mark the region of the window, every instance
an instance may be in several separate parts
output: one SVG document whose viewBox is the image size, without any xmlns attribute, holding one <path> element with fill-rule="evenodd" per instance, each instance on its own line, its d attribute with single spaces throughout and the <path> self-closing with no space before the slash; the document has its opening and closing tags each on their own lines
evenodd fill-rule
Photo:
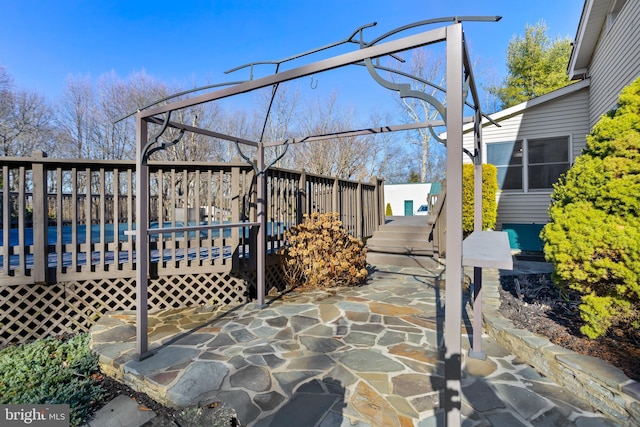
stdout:
<svg viewBox="0 0 640 427">
<path fill-rule="evenodd" d="M 606 29 L 609 30 L 617 18 L 621 10 L 627 2 L 627 0 L 615 0 L 612 5 L 607 15 L 606 22 Z"/>
<path fill-rule="evenodd" d="M 491 144 L 487 146 L 487 162 L 493 164 L 497 167 L 498 181 L 499 188 L 505 190 L 518 189 L 522 189 L 522 174 L 523 156 L 522 141 L 515 141 L 517 142 L 497 143 Z"/>
<path fill-rule="evenodd" d="M 548 138 L 530 139 L 521 141 L 487 144 L 487 162 L 496 165 L 498 172 L 498 185 L 501 190 L 536 190 L 551 189 L 561 174 L 565 172 L 570 167 L 569 156 L 570 151 L 569 136 Z"/>
</svg>

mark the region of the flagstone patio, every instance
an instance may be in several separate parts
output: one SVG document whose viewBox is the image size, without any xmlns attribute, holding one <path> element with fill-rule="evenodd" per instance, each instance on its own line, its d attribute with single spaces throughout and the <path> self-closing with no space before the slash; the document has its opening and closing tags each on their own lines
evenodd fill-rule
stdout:
<svg viewBox="0 0 640 427">
<path fill-rule="evenodd" d="M 365 286 L 324 291 L 292 292 L 270 299 L 266 308 L 260 309 L 253 304 L 223 308 L 212 306 L 160 311 L 149 316 L 149 339 L 154 355 L 140 362 L 135 353 L 135 314 L 119 312 L 104 316 L 92 330 L 92 348 L 98 352 L 104 372 L 170 406 L 179 407 L 201 403 L 221 402 L 235 409 L 242 426 L 428 426 L 443 425 L 444 372 L 443 356 L 437 344 L 443 341 L 444 293 L 438 285 L 442 271 L 393 267 L 382 267 L 372 273 Z M 487 358 L 483 361 L 465 357 L 471 341 L 472 310 L 465 300 L 462 334 L 463 357 L 462 412 L 466 425 L 562 425 L 567 426 L 616 425 L 566 390 L 540 375 L 486 336 L 483 343 Z"/>
</svg>

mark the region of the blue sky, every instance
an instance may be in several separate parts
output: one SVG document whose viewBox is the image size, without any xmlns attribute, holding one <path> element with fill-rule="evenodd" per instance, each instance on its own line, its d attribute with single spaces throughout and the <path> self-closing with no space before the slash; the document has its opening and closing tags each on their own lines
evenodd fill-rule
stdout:
<svg viewBox="0 0 640 427">
<path fill-rule="evenodd" d="M 397 27 L 420 20 L 453 15 L 500 15 L 504 18 L 498 23 L 464 23 L 466 36 L 470 43 L 474 60 L 486 67 L 492 67 L 501 78 L 506 73 L 505 52 L 510 39 L 515 35 L 523 33 L 525 25 L 545 20 L 552 36 L 574 38 L 584 0 L 438 0 L 303 1 L 204 1 L 144 1 L 4 0 L 0 10 L 2 21 L 0 28 L 0 62 L 12 76 L 19 87 L 37 91 L 54 101 L 60 94 L 69 75 L 95 78 L 112 70 L 122 77 L 143 69 L 149 74 L 167 83 L 188 87 L 246 78 L 242 71 L 234 76 L 225 76 L 222 71 L 252 61 L 279 59 L 345 38 L 358 26 L 376 21 L 378 25 L 364 33 L 371 38 Z M 341 82 L 334 82 L 339 92 L 353 89 Z"/>
</svg>

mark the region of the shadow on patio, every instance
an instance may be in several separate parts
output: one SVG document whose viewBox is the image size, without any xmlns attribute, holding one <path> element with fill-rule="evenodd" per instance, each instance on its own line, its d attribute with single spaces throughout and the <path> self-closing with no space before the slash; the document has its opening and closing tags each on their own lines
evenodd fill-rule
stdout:
<svg viewBox="0 0 640 427">
<path fill-rule="evenodd" d="M 208 306 L 160 311 L 149 316 L 149 341 L 154 355 L 139 362 L 135 350 L 135 312 L 119 312 L 106 315 L 91 329 L 92 347 L 99 355 L 102 371 L 169 406 L 180 407 L 205 402 L 223 402 L 235 410 L 243 426 L 396 426 L 401 427 L 443 425 L 444 369 L 443 355 L 438 346 L 442 341 L 444 314 L 443 295 L 436 283 L 442 271 L 394 267 L 379 267 L 361 287 L 299 293 L 294 291 L 269 301 L 267 308 L 259 309 L 253 304 L 223 308 Z M 494 341 L 485 338 L 486 361 L 466 358 L 470 340 L 466 327 L 470 328 L 472 312 L 466 303 L 463 336 L 462 414 L 466 418 L 490 425 L 524 425 L 535 420 L 572 423 L 581 416 L 597 416 L 586 413 L 590 408 L 550 381 L 540 376 L 531 368 L 518 362 Z"/>
</svg>

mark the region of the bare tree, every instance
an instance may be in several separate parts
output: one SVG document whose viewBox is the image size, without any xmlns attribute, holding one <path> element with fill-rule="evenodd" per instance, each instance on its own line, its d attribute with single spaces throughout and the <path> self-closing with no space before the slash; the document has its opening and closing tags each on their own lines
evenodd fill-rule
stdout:
<svg viewBox="0 0 640 427">
<path fill-rule="evenodd" d="M 410 155 L 403 146 L 404 134 L 398 133 L 385 132 L 373 135 L 367 137 L 367 143 L 369 144 L 374 155 L 366 159 L 365 166 L 371 178 L 376 177 L 384 178 L 388 182 L 404 182 L 409 172 L 408 168 L 413 162 Z M 381 113 L 374 111 L 369 114 L 368 123 L 374 127 L 379 127 L 387 125 L 395 120 L 389 112 Z"/>
<path fill-rule="evenodd" d="M 310 172 L 325 175 L 330 175 L 348 179 L 363 179 L 370 175 L 366 165 L 375 154 L 374 146 L 370 142 L 370 138 L 356 136 L 354 137 L 330 138 L 325 140 L 297 145 L 294 154 L 295 165 Z M 355 128 L 353 116 L 351 112 L 340 109 L 337 104 L 337 93 L 332 93 L 326 100 L 307 105 L 303 112 L 300 131 L 305 135 L 327 135 Z"/>
<path fill-rule="evenodd" d="M 260 134 L 256 137 L 264 141 L 282 141 L 291 136 L 293 131 L 292 126 L 298 116 L 299 100 L 300 94 L 298 88 L 284 84 L 281 84 L 274 88 L 266 88 L 258 93 L 257 98 L 258 109 L 256 112 L 257 124 Z M 276 167 L 291 167 L 293 164 L 293 156 L 285 156 L 276 163 Z M 274 148 L 267 154 L 268 158 L 275 158 L 283 153 L 284 147 L 280 146 Z"/>
<path fill-rule="evenodd" d="M 99 138 L 98 120 L 93 86 L 89 77 L 78 76 L 74 77 L 70 76 L 67 80 L 62 96 L 58 103 L 57 114 L 57 130 L 56 134 L 60 147 L 60 151 L 63 156 L 73 158 L 92 158 L 94 147 Z"/>
<path fill-rule="evenodd" d="M 480 98 L 482 112 L 486 114 L 492 114 L 500 110 L 501 106 L 501 102 L 495 91 L 490 90 L 500 85 L 500 78 L 496 69 L 496 68 L 490 65 L 491 66 L 479 67 L 474 67 L 475 70 L 479 70 L 476 74 L 479 81 L 482 81 L 481 90 L 479 94 Z"/>
<path fill-rule="evenodd" d="M 1 65 L 0 68 L 0 140 L 1 154 L 5 156 L 29 156 L 34 149 L 40 149 L 44 151 L 50 151 L 54 147 L 51 143 L 51 124 L 52 116 L 51 109 L 43 96 L 35 92 L 15 88 L 11 77 Z"/>
<path fill-rule="evenodd" d="M 113 71 L 98 78 L 97 93 L 97 106 L 100 118 L 99 127 L 99 139 L 96 144 L 95 157 L 106 159 L 132 159 L 135 155 L 135 120 L 131 118 L 119 122 L 114 126 L 115 121 L 155 101 L 166 97 L 169 91 L 166 85 L 158 81 L 143 71 L 133 73 L 125 80 L 120 78 Z"/>
<path fill-rule="evenodd" d="M 236 110 L 234 111 L 222 112 L 222 116 L 220 122 L 220 126 L 215 128 L 225 134 L 247 139 L 255 139 L 257 134 L 255 115 L 253 116 L 253 120 L 247 111 L 243 110 Z M 239 154 L 234 143 L 227 141 L 218 140 L 216 143 L 216 151 L 217 158 L 221 161 L 229 161 L 234 158 L 238 158 Z M 247 151 L 246 155 L 253 156 L 247 146 L 239 146 L 243 151 Z"/>
<path fill-rule="evenodd" d="M 445 58 L 443 53 L 430 50 L 426 48 L 422 48 L 413 51 L 412 56 L 406 64 L 396 65 L 397 70 L 417 77 L 421 80 L 410 79 L 390 73 L 391 78 L 397 82 L 408 83 L 413 90 L 423 92 L 441 102 L 444 97 L 444 92 L 437 88 L 443 86 L 445 81 L 444 70 Z M 431 129 L 422 128 L 415 131 L 409 142 L 417 147 L 420 160 L 420 178 L 422 182 L 438 181 L 444 178 L 445 168 L 444 152 L 437 147 L 438 143 Z M 402 98 L 399 102 L 400 107 L 408 122 L 419 122 L 440 119 L 444 119 L 434 105 L 421 99 L 411 98 Z"/>
</svg>

